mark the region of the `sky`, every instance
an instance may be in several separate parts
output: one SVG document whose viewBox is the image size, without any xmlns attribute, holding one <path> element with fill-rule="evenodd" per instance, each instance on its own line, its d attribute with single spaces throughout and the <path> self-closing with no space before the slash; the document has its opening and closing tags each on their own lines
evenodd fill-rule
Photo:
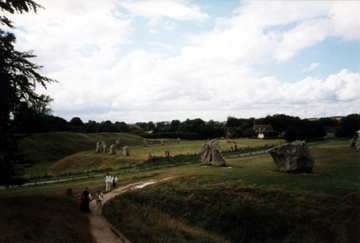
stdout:
<svg viewBox="0 0 360 243">
<path fill-rule="evenodd" d="M 15 48 L 19 51 L 33 50 L 36 57 L 31 61 L 44 67 L 38 73 L 59 82 L 48 85 L 46 90 L 39 85 L 36 89 L 37 94 L 49 95 L 55 100 L 50 104 L 54 114 L 69 121 L 74 117 L 80 117 L 83 122 L 94 121 L 154 122 L 200 118 L 204 120 L 226 121 L 228 115 L 238 118 L 261 117 L 277 114 L 285 114 L 302 118 L 341 116 L 360 112 L 360 1 L 247 1 L 225 0 L 70 0 L 35 0 L 46 9 L 38 9 L 37 13 L 7 14 L 17 28 L 13 30 L 17 38 Z"/>
</svg>

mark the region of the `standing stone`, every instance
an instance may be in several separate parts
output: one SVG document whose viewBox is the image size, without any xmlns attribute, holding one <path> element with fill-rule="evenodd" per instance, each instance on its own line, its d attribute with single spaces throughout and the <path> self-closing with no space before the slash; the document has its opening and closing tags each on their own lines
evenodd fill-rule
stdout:
<svg viewBox="0 0 360 243">
<path fill-rule="evenodd" d="M 218 167 L 225 166 L 226 166 L 225 158 L 222 156 L 220 147 L 218 141 L 215 139 L 212 140 L 202 145 L 201 150 L 201 160 L 203 165 L 214 165 Z"/>
<path fill-rule="evenodd" d="M 356 151 L 360 152 L 360 136 L 358 139 L 357 137 Z"/>
<path fill-rule="evenodd" d="M 110 154 L 116 154 L 115 149 L 116 151 L 116 145 L 114 144 L 113 143 L 110 147 Z"/>
<path fill-rule="evenodd" d="M 116 149 L 121 149 L 120 140 L 116 140 Z"/>
<path fill-rule="evenodd" d="M 356 138 L 352 138 L 350 142 L 350 147 L 355 147 L 356 142 Z"/>
<path fill-rule="evenodd" d="M 162 139 L 160 143 L 162 144 L 160 145 L 164 145 L 164 143 Z"/>
<path fill-rule="evenodd" d="M 72 188 L 68 188 L 66 192 L 66 196 L 71 196 L 72 198 L 73 194 Z"/>
<path fill-rule="evenodd" d="M 177 143 L 180 144 L 180 138 L 177 138 Z"/>
<path fill-rule="evenodd" d="M 107 144 L 103 145 L 103 153 L 107 153 L 106 148 L 107 150 L 107 145 L 105 145 Z"/>
<path fill-rule="evenodd" d="M 143 146 L 146 147 L 147 146 L 147 142 L 145 138 L 143 141 Z"/>
<path fill-rule="evenodd" d="M 100 144 L 100 142 L 97 142 L 96 147 L 96 153 L 98 153 L 103 152 L 103 148 Z"/>
<path fill-rule="evenodd" d="M 124 154 L 125 156 L 129 156 L 129 148 L 130 147 L 126 146 L 124 148 Z"/>
<path fill-rule="evenodd" d="M 294 141 L 296 142 L 289 143 L 275 147 L 269 150 L 270 155 L 271 155 L 279 171 L 293 172 L 298 173 L 311 173 L 314 165 L 314 160 L 307 145 L 305 141 Z"/>
</svg>

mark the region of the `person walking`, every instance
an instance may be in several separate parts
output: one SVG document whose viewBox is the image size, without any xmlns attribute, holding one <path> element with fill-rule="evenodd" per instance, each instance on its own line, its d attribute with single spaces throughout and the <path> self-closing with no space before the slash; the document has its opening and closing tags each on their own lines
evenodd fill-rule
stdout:
<svg viewBox="0 0 360 243">
<path fill-rule="evenodd" d="M 116 188 L 116 184 L 118 180 L 118 179 L 114 173 L 112 180 L 113 186 L 113 190 L 117 189 Z"/>
<path fill-rule="evenodd" d="M 99 189 L 96 195 L 96 203 L 98 210 L 98 215 L 100 215 L 102 211 L 102 201 L 104 197 L 103 192 L 102 194 L 100 190 Z"/>
<path fill-rule="evenodd" d="M 105 179 L 106 185 L 106 191 L 110 191 L 110 187 L 112 182 L 112 178 L 108 172 L 107 175 Z"/>
<path fill-rule="evenodd" d="M 84 213 L 88 212 L 86 213 L 91 213 L 91 212 L 89 208 L 90 198 L 89 193 L 89 189 L 87 186 L 82 195 L 83 201 L 83 211 Z"/>
</svg>

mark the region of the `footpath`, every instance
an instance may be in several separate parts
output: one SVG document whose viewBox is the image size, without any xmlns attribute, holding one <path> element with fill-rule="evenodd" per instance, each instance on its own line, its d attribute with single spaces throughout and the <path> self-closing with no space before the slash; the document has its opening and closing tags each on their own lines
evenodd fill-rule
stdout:
<svg viewBox="0 0 360 243">
<path fill-rule="evenodd" d="M 97 210 L 96 201 L 92 200 L 90 203 L 90 207 L 91 213 L 87 214 L 90 222 L 90 231 L 94 238 L 97 243 L 106 243 L 110 242 L 115 243 L 131 243 L 131 241 L 114 227 L 102 214 L 98 215 Z M 138 182 L 126 185 L 118 188 L 108 193 L 104 194 L 104 197 L 102 201 L 103 206 L 106 202 L 106 201 L 129 190 L 139 189 L 147 185 L 166 180 L 172 178 L 171 177 L 160 180 L 151 180 Z"/>
</svg>

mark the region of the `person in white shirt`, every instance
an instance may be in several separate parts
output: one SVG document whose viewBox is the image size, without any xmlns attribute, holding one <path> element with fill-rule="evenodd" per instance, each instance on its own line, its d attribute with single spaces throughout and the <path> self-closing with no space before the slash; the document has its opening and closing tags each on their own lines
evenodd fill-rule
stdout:
<svg viewBox="0 0 360 243">
<path fill-rule="evenodd" d="M 113 186 L 113 190 L 117 189 L 116 188 L 116 184 L 118 180 L 118 179 L 114 173 L 112 180 Z"/>
<path fill-rule="evenodd" d="M 112 182 L 112 178 L 108 172 L 107 175 L 105 179 L 106 185 L 106 191 L 110 191 L 111 184 Z"/>
<path fill-rule="evenodd" d="M 116 177 L 114 173 L 112 180 L 113 186 L 113 190 L 117 189 L 116 188 L 117 177 Z"/>
<path fill-rule="evenodd" d="M 104 197 L 103 192 L 102 194 L 100 190 L 98 190 L 98 191 L 95 198 L 96 198 L 96 203 L 98 210 L 98 215 L 100 215 L 102 211 L 102 201 Z"/>
</svg>

